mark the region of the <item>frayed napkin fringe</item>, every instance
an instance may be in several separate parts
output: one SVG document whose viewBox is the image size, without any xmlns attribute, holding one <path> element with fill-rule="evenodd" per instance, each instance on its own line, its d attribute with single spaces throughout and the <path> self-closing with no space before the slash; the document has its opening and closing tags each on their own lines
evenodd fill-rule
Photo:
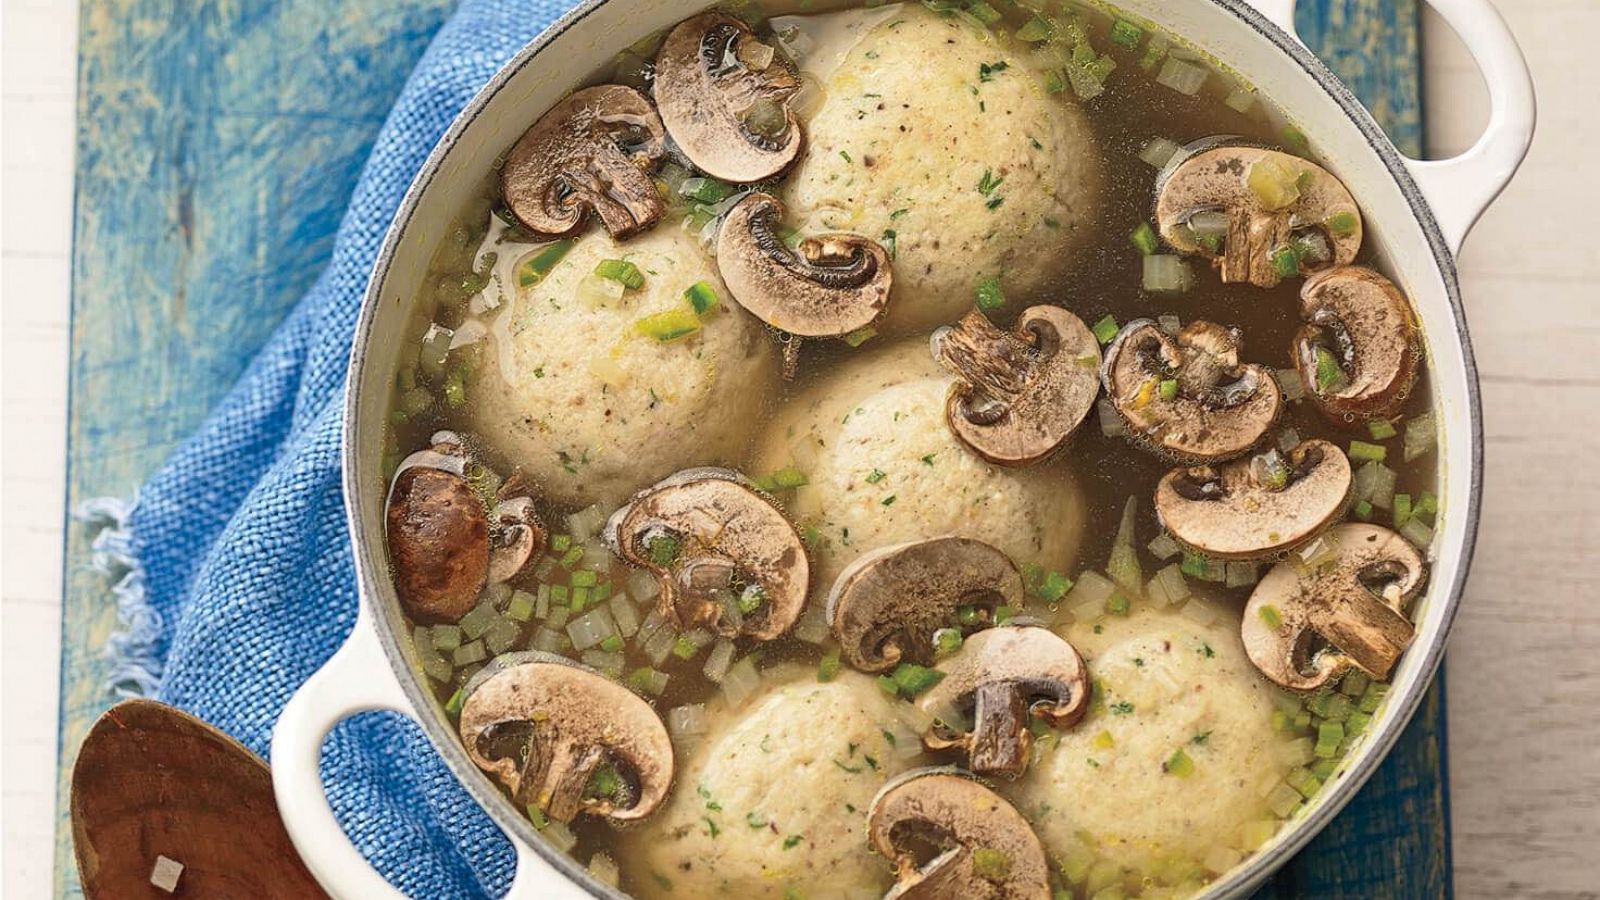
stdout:
<svg viewBox="0 0 1600 900">
<path fill-rule="evenodd" d="M 132 531 L 128 524 L 139 500 L 136 490 L 132 498 L 100 497 L 84 501 L 73 512 L 74 518 L 97 529 L 91 545 L 91 569 L 112 582 L 111 590 L 118 607 L 118 627 L 107 640 L 105 654 L 112 662 L 112 670 L 105 683 L 106 690 L 119 698 L 153 696 L 159 688 L 164 666 L 155 649 L 165 627 L 163 616 L 151 606 L 146 596 L 144 570 L 132 545 Z"/>
</svg>

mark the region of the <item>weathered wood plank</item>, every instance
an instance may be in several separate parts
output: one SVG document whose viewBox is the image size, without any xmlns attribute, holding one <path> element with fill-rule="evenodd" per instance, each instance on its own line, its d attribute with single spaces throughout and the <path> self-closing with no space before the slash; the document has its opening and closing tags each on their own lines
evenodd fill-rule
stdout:
<svg viewBox="0 0 1600 900">
<path fill-rule="evenodd" d="M 454 0 L 367 0 L 260 2 L 141 0 L 83 0 L 81 12 L 69 447 L 68 509 L 91 497 L 129 494 L 198 425 L 288 309 L 319 275 L 356 176 L 402 82 Z M 103 687 L 110 670 L 102 651 L 117 619 L 105 578 L 90 570 L 86 529 L 69 521 L 63 603 L 58 796 L 57 894 L 78 895 L 65 803 L 74 752 L 96 717 L 113 700 Z"/>
<path fill-rule="evenodd" d="M 128 494 L 194 428 L 323 265 L 355 175 L 400 83 L 453 0 L 305 0 L 241 5 L 215 0 L 180 6 L 168 0 L 82 0 L 68 505 L 96 496 Z M 1449 889 L 1443 758 L 1443 708 L 1437 688 L 1395 752 L 1355 803 L 1267 889 L 1266 897 L 1438 896 Z M 1365 98 L 1402 148 L 1416 153 L 1422 137 L 1416 0 L 1306 0 L 1298 16 L 1304 40 Z M 57 895 L 78 895 L 63 802 L 74 750 L 99 712 L 109 705 L 103 647 L 117 617 L 103 577 L 89 570 L 87 534 L 69 522 L 62 629 L 61 786 Z"/>
</svg>

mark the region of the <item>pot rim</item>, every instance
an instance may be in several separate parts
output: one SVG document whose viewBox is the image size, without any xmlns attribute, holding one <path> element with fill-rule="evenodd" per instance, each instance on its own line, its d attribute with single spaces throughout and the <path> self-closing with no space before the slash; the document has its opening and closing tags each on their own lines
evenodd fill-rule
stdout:
<svg viewBox="0 0 1600 900">
<path fill-rule="evenodd" d="M 1452 629 L 1471 564 L 1480 522 L 1484 449 L 1480 387 L 1454 259 L 1436 217 L 1398 150 L 1363 104 L 1321 59 L 1246 0 L 1202 0 L 1235 16 L 1284 55 L 1336 103 L 1374 151 L 1397 186 L 1425 236 L 1449 304 L 1455 340 L 1459 343 L 1466 392 L 1464 410 L 1467 428 L 1449 440 L 1467 442 L 1470 461 L 1460 502 L 1464 503 L 1459 564 L 1454 580 L 1434 597 L 1441 606 L 1438 637 L 1423 648 L 1417 678 L 1406 692 L 1388 697 L 1391 711 L 1383 728 L 1371 734 L 1357 764 L 1302 819 L 1286 821 L 1272 845 L 1206 888 L 1201 897 L 1243 896 L 1258 887 L 1332 821 L 1384 761 L 1432 685 Z M 550 848 L 524 816 L 502 816 L 505 799 L 469 760 L 452 731 L 427 709 L 435 702 L 406 661 L 398 636 L 406 630 L 389 604 L 375 602 L 373 559 L 365 555 L 361 513 L 370 501 L 357 482 L 358 446 L 354 435 L 361 374 L 365 369 L 373 321 L 381 307 L 381 292 L 403 234 L 410 228 L 418 206 L 445 162 L 494 96 L 561 36 L 604 5 L 630 0 L 585 0 L 552 23 L 504 64 L 461 110 L 429 154 L 404 195 L 375 258 L 353 334 L 341 428 L 341 481 L 361 603 L 374 613 L 377 638 L 421 728 L 453 774 L 509 839 L 524 845 L 594 897 L 627 898 L 626 894 L 599 882 L 574 857 Z"/>
</svg>

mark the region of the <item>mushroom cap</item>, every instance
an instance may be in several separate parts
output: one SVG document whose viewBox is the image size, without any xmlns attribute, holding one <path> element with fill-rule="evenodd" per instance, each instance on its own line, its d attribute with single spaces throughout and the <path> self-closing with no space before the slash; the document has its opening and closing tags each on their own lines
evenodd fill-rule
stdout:
<svg viewBox="0 0 1600 900">
<path fill-rule="evenodd" d="M 1227 460 L 1244 454 L 1263 437 L 1282 411 L 1283 396 L 1269 367 L 1238 362 L 1242 339 L 1237 331 L 1200 319 L 1186 324 L 1177 336 L 1170 336 L 1151 319 L 1135 319 L 1124 326 L 1106 350 L 1100 376 L 1110 401 L 1137 441 L 1182 463 L 1194 464 Z M 1159 386 L 1165 380 L 1177 381 L 1177 394 L 1170 399 L 1161 398 Z"/>
<path fill-rule="evenodd" d="M 740 305 L 767 324 L 800 337 L 837 337 L 872 324 L 884 311 L 893 281 L 888 253 L 878 243 L 854 234 L 828 234 L 803 239 L 797 252 L 787 247 L 776 228 L 784 212 L 781 203 L 770 195 L 754 191 L 728 210 L 719 229 L 717 248 L 717 266 L 726 286 Z"/>
<path fill-rule="evenodd" d="M 733 183 L 752 183 L 777 177 L 796 161 L 805 142 L 800 122 L 786 103 L 799 87 L 799 79 L 775 58 L 763 70 L 753 70 L 738 49 L 761 42 L 744 22 L 723 13 L 709 12 L 691 18 L 673 27 L 657 53 L 653 93 L 667 132 L 689 160 L 710 176 Z M 780 105 L 786 123 L 781 135 L 772 138 L 749 129 L 741 117 L 761 100 Z"/>
<path fill-rule="evenodd" d="M 1397 413 L 1417 380 L 1421 360 L 1420 333 L 1407 297 L 1386 276 L 1360 266 L 1344 266 L 1317 273 L 1305 282 L 1301 291 L 1301 317 L 1306 323 L 1295 336 L 1296 363 L 1307 392 L 1327 418 L 1339 425 L 1359 425 Z M 1345 378 L 1344 384 L 1325 391 L 1318 388 L 1318 348 L 1326 348 L 1338 358 Z"/>
<path fill-rule="evenodd" d="M 463 476 L 466 460 L 458 445 L 442 446 L 414 453 L 401 462 L 392 481 L 386 504 L 386 534 L 391 566 L 401 603 L 410 616 L 424 622 L 455 622 L 471 609 L 488 580 L 491 559 L 489 521 L 482 502 Z"/>
<path fill-rule="evenodd" d="M 1251 661 L 1270 679 L 1284 688 L 1311 692 L 1335 680 L 1354 665 L 1375 679 L 1384 679 L 1413 638 L 1414 627 L 1405 610 L 1426 581 L 1426 564 L 1420 551 L 1399 534 L 1377 525 L 1350 523 L 1332 529 L 1323 538 L 1334 542 L 1334 558 L 1309 571 L 1297 559 L 1278 564 L 1263 577 L 1250 597 L 1243 616 L 1241 636 Z M 1318 647 L 1318 639 L 1332 646 Z"/>
<path fill-rule="evenodd" d="M 1216 559 L 1242 560 L 1266 557 L 1297 546 L 1335 522 L 1347 510 L 1353 479 L 1350 463 L 1338 446 L 1323 440 L 1306 440 L 1289 451 L 1287 463 L 1287 483 L 1279 489 L 1261 482 L 1262 474 L 1255 458 L 1238 459 L 1215 467 L 1176 468 L 1168 472 L 1157 485 L 1154 504 L 1161 523 L 1177 542 L 1191 550 Z"/>
<path fill-rule="evenodd" d="M 849 664 L 862 671 L 877 672 L 891 668 L 904 658 L 927 658 L 933 630 L 954 624 L 959 606 L 973 605 L 988 609 L 1003 605 L 1019 607 L 1024 596 L 1021 576 L 1011 559 L 995 547 L 975 539 L 945 536 L 880 548 L 856 559 L 838 576 L 827 599 L 826 616 Z"/>
<path fill-rule="evenodd" d="M 1283 279 L 1272 260 L 1273 251 L 1290 245 L 1299 230 L 1316 228 L 1328 242 L 1332 265 L 1349 265 L 1362 243 L 1361 215 L 1352 195 L 1336 177 L 1317 164 L 1279 151 L 1247 146 L 1223 145 L 1195 152 L 1170 171 L 1158 186 L 1156 216 L 1162 237 L 1181 252 L 1205 254 L 1214 260 L 1225 283 L 1248 282 L 1265 288 L 1277 285 Z M 1249 184 L 1255 166 L 1272 166 L 1282 180 L 1293 179 L 1295 190 L 1285 196 L 1284 205 L 1271 209 Z M 1218 254 L 1203 246 L 1188 225 L 1195 213 L 1225 211 L 1228 220 L 1226 236 Z M 1354 227 L 1341 234 L 1328 226 L 1330 218 L 1342 214 L 1354 215 Z"/>
<path fill-rule="evenodd" d="M 868 814 L 869 837 L 876 852 L 895 863 L 899 882 L 884 900 L 920 898 L 987 898 L 1013 900 L 1050 897 L 1045 850 L 1026 819 L 1008 801 L 973 778 L 951 769 L 928 768 L 911 771 L 892 780 L 877 795 Z"/>
<path fill-rule="evenodd" d="M 1091 693 L 1087 667 L 1074 646 L 1044 627 L 1003 627 L 982 630 L 967 638 L 958 654 L 939 667 L 946 676 L 919 698 L 918 705 L 930 713 L 953 707 L 974 717 L 974 728 L 966 732 L 928 734 L 924 742 L 934 750 L 960 746 L 967 751 L 973 772 L 1018 775 L 1026 766 L 1033 741 L 1028 720 L 1035 715 L 1056 729 L 1071 727 L 1087 712 Z"/>
<path fill-rule="evenodd" d="M 569 821 L 581 812 L 623 822 L 649 816 L 665 799 L 673 778 L 675 755 L 665 726 L 650 704 L 627 688 L 586 667 L 552 654 L 532 652 L 502 656 L 469 683 L 459 722 L 459 733 L 472 762 L 499 779 L 519 804 L 534 804 L 560 821 Z M 628 799 L 585 796 L 591 777 L 602 764 L 615 767 L 627 788 Z"/>
<path fill-rule="evenodd" d="M 935 357 L 961 380 L 951 386 L 946 417 L 952 432 L 970 449 L 992 463 L 1014 466 L 1030 464 L 1046 457 L 1060 447 L 1086 417 L 1099 393 L 1098 370 L 1102 361 L 1098 342 L 1083 321 L 1068 311 L 1055 306 L 1034 306 L 1023 311 L 1010 335 L 999 330 L 981 310 L 971 309 L 956 325 L 935 331 L 932 341 Z"/>
<path fill-rule="evenodd" d="M 802 611 L 809 590 L 810 568 L 803 541 L 784 513 L 739 473 L 726 469 L 703 467 L 684 470 L 640 492 L 611 516 L 605 528 L 606 539 L 615 553 L 628 564 L 650 570 L 661 579 L 660 609 L 686 628 L 695 623 L 717 623 L 721 610 L 714 600 L 698 594 L 693 583 L 680 576 L 704 566 L 742 576 L 764 589 L 765 603 L 731 631 L 760 641 L 772 640 L 789 629 Z M 649 541 L 662 535 L 680 542 L 675 558 L 665 566 L 651 556 Z"/>
<path fill-rule="evenodd" d="M 620 239 L 650 228 L 665 214 L 665 206 L 649 173 L 666 153 L 662 122 L 644 94 L 623 85 L 600 85 L 575 91 L 540 117 L 511 148 L 500 171 L 504 201 L 524 226 L 543 239 L 556 239 L 582 230 L 592 210 L 612 236 Z"/>
</svg>

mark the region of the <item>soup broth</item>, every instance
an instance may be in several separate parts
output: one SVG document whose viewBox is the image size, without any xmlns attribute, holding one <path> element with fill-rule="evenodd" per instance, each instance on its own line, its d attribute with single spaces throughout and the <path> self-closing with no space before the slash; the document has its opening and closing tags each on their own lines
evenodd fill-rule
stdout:
<svg viewBox="0 0 1600 900">
<path fill-rule="evenodd" d="M 751 186 L 716 179 L 690 161 L 680 134 L 648 171 L 666 214 L 636 236 L 610 238 L 599 220 L 561 240 L 540 240 L 510 208 L 499 169 L 453 227 L 415 301 L 417 353 L 397 373 L 385 464 L 392 477 L 389 545 L 421 672 L 449 716 L 465 726 L 473 693 L 542 652 L 571 660 L 625 687 L 658 715 L 671 739 L 667 795 L 646 816 L 608 815 L 648 798 L 651 776 L 614 752 L 591 758 L 575 816 L 530 785 L 550 763 L 530 758 L 546 745 L 499 720 L 467 745 L 547 838 L 623 891 L 640 896 L 876 897 L 954 848 L 965 877 L 997 887 L 1027 874 L 1029 852 L 963 844 L 948 830 L 873 833 L 897 787 L 950 789 L 920 767 L 976 767 L 974 743 L 931 738 L 979 728 L 973 698 L 930 701 L 992 631 L 1048 630 L 1082 656 L 1078 709 L 1029 693 L 1011 769 L 983 771 L 986 786 L 1021 814 L 1043 851 L 1048 889 L 1069 897 L 1188 896 L 1257 851 L 1330 780 L 1379 708 L 1386 686 L 1326 624 L 1317 596 L 1373 533 L 1427 552 L 1437 511 L 1435 429 L 1413 314 L 1400 298 L 1411 368 L 1371 414 L 1325 400 L 1366 376 L 1361 335 L 1336 322 L 1307 344 L 1302 289 L 1334 269 L 1355 208 L 1284 227 L 1253 284 L 1211 263 L 1245 233 L 1208 208 L 1168 229 L 1151 211 L 1210 136 L 1311 161 L 1307 139 L 1262 96 L 1180 41 L 1098 6 L 935 2 L 771 17 L 753 4 L 731 9 L 755 37 L 712 47 L 724 67 L 791 72 L 799 87 L 745 111 L 747 129 L 780 128 L 787 107 L 806 134 L 799 162 Z M 1000 460 L 953 434 L 950 417 L 989 415 L 950 400 L 952 326 L 976 308 L 1003 334 L 1038 305 L 1067 310 L 1087 328 L 1093 405 L 1064 441 L 1029 460 Z M 806 338 L 765 326 L 734 293 L 722 230 L 752 189 L 783 201 L 780 238 L 789 249 L 822 232 L 852 233 L 880 247 L 895 279 L 884 312 L 834 337 Z M 750 635 L 783 616 L 784 590 L 747 557 L 707 571 L 710 618 L 683 623 L 690 536 L 672 530 L 645 490 L 682 471 L 677 482 L 782 514 L 805 549 L 799 611 L 773 640 Z M 976 542 L 905 557 L 938 578 L 998 557 L 1013 568 L 1021 591 L 953 605 L 941 621 L 903 611 L 898 659 L 866 666 L 837 614 L 861 572 L 883 572 L 883 548 L 954 536 Z M 1235 458 L 1256 487 L 1286 492 L 1342 459 L 1337 488 L 1304 534 L 1273 526 L 1255 550 L 1232 547 L 1247 529 L 1223 519 L 1211 554 L 1199 512 Z M 1192 452 L 1223 426 L 1143 430 L 1141 410 L 1191 396 L 1190 370 L 1153 361 L 1173 346 L 1228 371 L 1193 394 L 1230 416 L 1276 390 L 1279 408 L 1239 452 Z M 1254 155 L 1237 177 L 1251 203 L 1286 208 L 1334 176 Z M 662 91 L 659 36 L 625 49 L 591 82 Z M 1420 588 L 1387 564 L 1349 570 L 1372 602 L 1400 609 Z M 437 587 L 460 573 L 461 552 L 489 560 L 465 603 Z M 1261 644 L 1301 619 L 1314 623 L 1272 672 Z M 434 475 L 454 511 L 442 517 L 407 508 Z M 1114 391 L 1119 352 L 1154 374 L 1132 391 Z M 1237 346 L 1204 345 L 1195 322 L 1223 325 Z M 1410 625 L 1385 619 L 1385 639 L 1403 649 Z M 626 511 L 643 509 L 654 530 L 627 533 Z M 721 518 L 699 511 L 720 528 L 749 527 L 751 512 Z M 1300 691 L 1323 663 L 1337 672 Z M 1269 493 L 1242 514 L 1278 508 Z M 1382 268 L 1364 249 L 1355 264 Z"/>
</svg>

